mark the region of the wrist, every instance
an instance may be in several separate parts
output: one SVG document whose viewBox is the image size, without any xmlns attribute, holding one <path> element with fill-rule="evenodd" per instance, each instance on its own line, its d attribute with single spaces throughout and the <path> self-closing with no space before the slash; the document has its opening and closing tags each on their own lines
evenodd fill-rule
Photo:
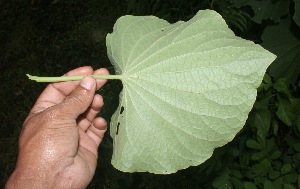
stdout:
<svg viewBox="0 0 300 189">
<path fill-rule="evenodd" d="M 51 186 L 50 181 L 51 183 L 51 179 L 49 178 L 45 179 L 45 177 L 43 174 L 39 175 L 37 175 L 33 173 L 30 171 L 20 171 L 16 169 L 12 174 L 6 184 L 6 189 L 17 189 L 22 188 L 26 189 L 33 188 L 50 188 Z"/>
<path fill-rule="evenodd" d="M 55 183 L 56 177 L 54 172 L 48 171 L 44 171 L 43 168 L 36 168 L 30 167 L 32 168 L 16 168 L 10 177 L 6 184 L 6 189 L 24 189 L 41 188 L 45 189 L 50 188 L 54 188 L 52 187 Z"/>
</svg>

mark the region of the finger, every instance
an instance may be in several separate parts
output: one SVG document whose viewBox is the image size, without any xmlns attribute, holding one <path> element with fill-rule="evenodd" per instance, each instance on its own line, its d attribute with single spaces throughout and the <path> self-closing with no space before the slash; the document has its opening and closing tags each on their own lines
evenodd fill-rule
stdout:
<svg viewBox="0 0 300 189">
<path fill-rule="evenodd" d="M 69 82 L 64 82 L 49 84 L 41 94 L 37 100 L 34 106 L 31 111 L 31 114 L 37 113 L 57 104 L 61 103 L 76 87 L 79 83 L 81 81 L 67 81 Z M 86 67 L 81 67 L 73 70 L 64 75 L 88 75 L 93 74 L 93 69 L 88 66 L 84 66 Z"/>
<path fill-rule="evenodd" d="M 67 96 L 76 88 L 80 81 L 68 81 L 64 82 L 60 82 L 54 83 L 52 84 L 54 88 L 61 92 L 64 96 L 62 97 L 64 98 L 60 100 L 62 101 Z M 92 75 L 93 73 L 94 72 L 92 67 L 88 66 L 84 66 L 73 70 L 63 75 L 69 76 L 76 75 Z"/>
<path fill-rule="evenodd" d="M 97 100 L 98 99 L 93 99 L 96 100 L 96 101 L 92 103 L 93 108 L 89 108 L 77 121 L 78 126 L 82 128 L 85 132 L 91 124 L 96 115 L 98 114 L 104 103 L 102 98 L 100 95 L 101 99 Z M 97 75 L 109 75 L 109 71 L 108 70 L 104 68 L 100 68 L 100 69 L 95 70 L 93 74 Z M 98 90 L 105 84 L 107 80 L 99 79 L 96 80 L 97 84 L 97 90 Z M 100 107 L 97 107 L 97 105 L 100 105 Z M 97 95 L 94 97 L 98 98 Z M 97 108 L 99 108 L 98 112 L 97 109 Z M 100 102 L 97 102 L 98 101 Z"/>
<path fill-rule="evenodd" d="M 86 111 L 91 104 L 94 98 L 96 87 L 96 83 L 95 79 L 91 76 L 85 76 L 80 82 L 80 83 L 69 96 L 66 97 L 64 101 L 54 108 L 58 108 L 61 116 L 67 119 L 69 118 L 75 120 L 77 120 L 78 116 Z"/>
<path fill-rule="evenodd" d="M 91 125 L 94 119 L 100 111 L 104 104 L 102 96 L 101 96 L 98 94 L 97 93 L 94 97 L 93 101 L 91 105 L 86 111 L 87 112 L 83 113 L 77 121 L 77 125 L 82 128 L 82 130 L 86 131 Z"/>
<path fill-rule="evenodd" d="M 79 142 L 79 147 L 78 154 L 81 154 L 81 152 L 85 152 L 82 155 L 87 157 L 96 158 L 98 157 L 98 147 L 96 143 L 82 130 L 79 127 L 79 137 L 80 135 Z M 85 150 L 87 150 L 92 153 L 87 153 L 87 151 Z M 93 156 L 90 156 L 91 155 Z"/>
<path fill-rule="evenodd" d="M 101 68 L 94 71 L 95 76 L 96 75 L 109 75 L 109 71 L 108 70 L 104 68 Z M 97 79 L 96 82 L 97 80 L 97 90 L 98 90 L 108 81 L 106 80 L 101 80 Z"/>
<path fill-rule="evenodd" d="M 106 123 L 105 119 L 99 117 L 94 120 L 93 123 L 86 132 L 89 137 L 99 146 L 102 140 L 107 129 L 107 121 Z"/>
</svg>

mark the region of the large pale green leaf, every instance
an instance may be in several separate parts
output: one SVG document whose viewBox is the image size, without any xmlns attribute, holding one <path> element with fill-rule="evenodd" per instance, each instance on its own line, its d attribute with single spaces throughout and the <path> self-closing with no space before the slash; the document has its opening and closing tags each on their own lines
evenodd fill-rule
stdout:
<svg viewBox="0 0 300 189">
<path fill-rule="evenodd" d="M 107 35 L 107 46 L 109 58 L 122 79 L 123 85 L 123 90 L 120 95 L 120 104 L 112 119 L 110 130 L 114 145 L 112 163 L 117 169 L 128 172 L 148 172 L 164 174 L 172 173 L 190 166 L 201 164 L 211 156 L 214 149 L 223 145 L 232 140 L 236 134 L 243 126 L 256 98 L 256 89 L 261 82 L 266 69 L 275 58 L 275 56 L 258 45 L 235 36 L 218 13 L 210 10 L 198 11 L 197 16 L 186 22 L 179 22 L 172 24 L 153 16 L 124 16 L 118 19 L 114 27 L 113 33 Z"/>
</svg>

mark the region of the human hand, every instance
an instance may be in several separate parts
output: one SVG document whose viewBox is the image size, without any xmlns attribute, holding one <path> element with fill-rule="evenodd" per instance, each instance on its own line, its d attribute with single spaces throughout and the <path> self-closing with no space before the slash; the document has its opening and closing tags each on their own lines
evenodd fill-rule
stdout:
<svg viewBox="0 0 300 189">
<path fill-rule="evenodd" d="M 102 118 L 95 118 L 104 104 L 101 96 L 97 94 L 95 96 L 95 91 L 99 89 L 105 84 L 105 80 L 96 80 L 90 76 L 86 76 L 83 80 L 55 83 L 48 85 L 36 102 L 25 121 L 22 130 L 19 141 L 19 154 L 16 168 L 7 183 L 6 188 L 65 188 L 85 188 L 91 180 L 94 174 L 97 165 L 98 147 L 101 142 L 106 130 L 106 121 Z M 100 69 L 93 71 L 92 67 L 81 67 L 67 73 L 66 75 L 81 75 L 104 74 L 109 74 L 106 69 Z"/>
</svg>

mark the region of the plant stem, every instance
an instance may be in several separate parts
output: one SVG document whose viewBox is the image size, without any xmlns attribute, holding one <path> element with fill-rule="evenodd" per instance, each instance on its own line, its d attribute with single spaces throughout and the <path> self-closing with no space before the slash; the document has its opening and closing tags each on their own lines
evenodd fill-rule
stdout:
<svg viewBox="0 0 300 189">
<path fill-rule="evenodd" d="M 34 76 L 27 74 L 26 74 L 30 80 L 33 80 L 37 82 L 57 82 L 70 81 L 81 80 L 86 75 L 69 76 L 53 77 L 44 77 Z M 121 80 L 125 78 L 123 75 L 90 75 L 92 76 L 96 79 L 116 79 Z"/>
</svg>

